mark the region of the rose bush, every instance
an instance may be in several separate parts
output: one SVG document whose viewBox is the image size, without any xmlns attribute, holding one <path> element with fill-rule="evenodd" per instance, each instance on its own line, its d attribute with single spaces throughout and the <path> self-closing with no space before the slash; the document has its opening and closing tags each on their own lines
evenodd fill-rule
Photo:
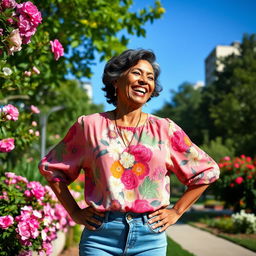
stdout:
<svg viewBox="0 0 256 256">
<path fill-rule="evenodd" d="M 57 238 L 57 231 L 67 231 L 68 226 L 74 226 L 75 224 L 71 219 L 61 204 L 58 203 L 57 199 L 49 186 L 43 186 L 38 182 L 33 181 L 29 182 L 25 177 L 19 176 L 11 172 L 6 172 L 5 175 L 0 178 L 0 256 L 19 255 L 32 255 L 32 251 L 37 251 L 39 255 L 51 255 L 52 249 L 52 241 Z M 77 192 L 72 191 L 74 198 L 81 198 L 81 194 Z"/>
<path fill-rule="evenodd" d="M 219 165 L 221 172 L 220 179 L 215 183 L 214 187 L 216 192 L 220 199 L 224 201 L 226 207 L 233 207 L 236 212 L 242 209 L 246 209 L 252 212 L 256 212 L 256 161 L 250 157 L 243 155 L 239 157 L 231 158 L 227 156 L 222 159 L 219 163 Z"/>
</svg>

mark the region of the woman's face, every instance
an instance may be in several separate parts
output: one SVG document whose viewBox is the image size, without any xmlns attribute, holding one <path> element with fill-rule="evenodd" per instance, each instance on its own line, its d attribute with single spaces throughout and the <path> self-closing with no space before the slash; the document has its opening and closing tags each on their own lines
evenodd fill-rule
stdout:
<svg viewBox="0 0 256 256">
<path fill-rule="evenodd" d="M 114 85 L 117 89 L 117 106 L 122 107 L 120 106 L 140 107 L 148 101 L 153 92 L 155 88 L 155 82 L 154 71 L 152 65 L 148 61 L 144 60 L 139 60 L 137 64 L 133 66 L 123 73 L 119 79 L 118 79 Z"/>
</svg>

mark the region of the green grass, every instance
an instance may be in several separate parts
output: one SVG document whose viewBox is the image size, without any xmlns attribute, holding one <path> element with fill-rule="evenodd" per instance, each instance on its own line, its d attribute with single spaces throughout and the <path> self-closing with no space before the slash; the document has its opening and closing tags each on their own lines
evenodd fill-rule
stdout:
<svg viewBox="0 0 256 256">
<path fill-rule="evenodd" d="M 167 250 L 167 254 L 165 255 L 170 256 L 195 256 L 195 255 L 183 249 L 181 246 L 171 239 L 172 238 L 167 237 L 167 243 L 168 241 Z"/>
</svg>

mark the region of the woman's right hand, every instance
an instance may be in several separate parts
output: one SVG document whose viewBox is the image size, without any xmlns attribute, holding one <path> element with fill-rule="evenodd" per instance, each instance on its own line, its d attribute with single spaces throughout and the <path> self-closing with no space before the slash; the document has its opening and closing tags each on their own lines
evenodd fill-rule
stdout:
<svg viewBox="0 0 256 256">
<path fill-rule="evenodd" d="M 87 229 L 91 230 L 95 230 L 96 228 L 93 226 L 89 224 L 90 222 L 95 224 L 97 225 L 101 225 L 102 222 L 96 219 L 95 216 L 96 215 L 97 215 L 102 218 L 106 215 L 102 212 L 98 211 L 91 206 L 88 207 L 83 209 L 80 209 L 80 208 L 74 211 L 71 215 L 72 220 L 78 224 L 84 225 Z"/>
</svg>

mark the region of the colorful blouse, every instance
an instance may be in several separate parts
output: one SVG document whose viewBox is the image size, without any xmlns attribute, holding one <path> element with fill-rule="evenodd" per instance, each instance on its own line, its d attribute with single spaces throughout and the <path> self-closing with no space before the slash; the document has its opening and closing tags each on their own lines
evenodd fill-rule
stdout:
<svg viewBox="0 0 256 256">
<path fill-rule="evenodd" d="M 69 184 L 75 180 L 83 168 L 85 174 L 84 187 L 84 194 L 86 203 L 102 211 L 116 210 L 125 212 L 129 211 L 141 213 L 155 210 L 169 205 L 170 189 L 170 172 L 174 173 L 182 183 L 188 186 L 199 184 L 209 184 L 215 181 L 219 176 L 219 169 L 217 164 L 204 152 L 193 143 L 179 126 L 169 119 L 149 115 L 145 124 L 137 127 L 138 128 L 118 126 L 123 136 L 129 140 L 133 137 L 131 144 L 126 148 L 113 122 L 107 117 L 106 113 L 99 113 L 80 117 L 70 129 L 64 139 L 53 148 L 41 161 L 39 165 L 40 172 L 50 181 L 61 181 Z"/>
</svg>

